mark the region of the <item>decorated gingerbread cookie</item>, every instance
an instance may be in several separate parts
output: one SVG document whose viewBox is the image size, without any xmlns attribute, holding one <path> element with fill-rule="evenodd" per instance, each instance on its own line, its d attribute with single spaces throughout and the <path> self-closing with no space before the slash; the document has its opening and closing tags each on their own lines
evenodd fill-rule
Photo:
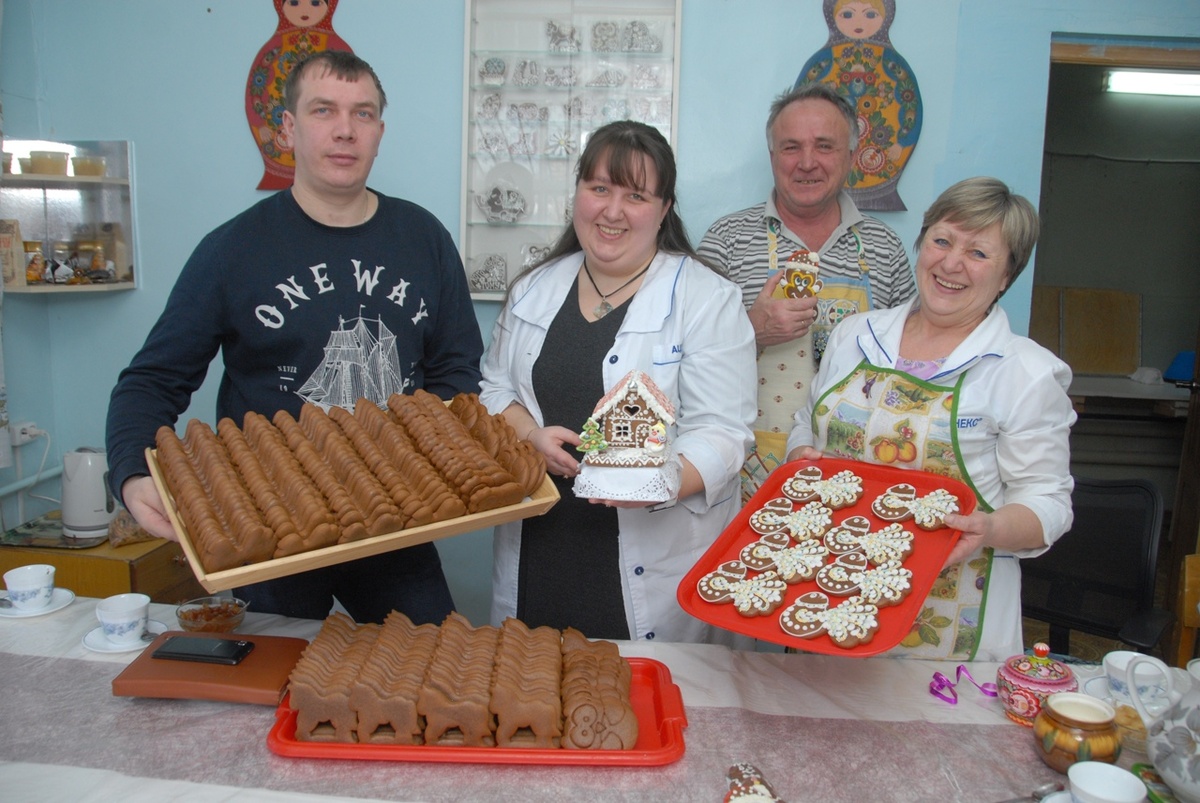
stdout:
<svg viewBox="0 0 1200 803">
<path fill-rule="evenodd" d="M 791 503 L 784 499 L 778 498 L 770 501 L 750 517 L 751 528 L 762 534 L 785 532 L 797 541 L 819 538 L 828 530 L 832 523 L 832 515 L 830 509 L 818 502 L 811 502 L 796 510 L 791 510 Z M 785 511 L 783 502 L 787 503 Z"/>
<path fill-rule="evenodd" d="M 871 530 L 872 523 L 867 517 L 857 515 L 848 517 L 828 531 L 825 537 L 828 545 L 830 537 L 836 536 L 840 543 L 850 544 L 855 543 L 855 539 L 866 536 Z M 846 546 L 838 554 L 850 551 L 858 547 Z"/>
<path fill-rule="evenodd" d="M 816 295 L 823 288 L 823 283 L 818 277 L 820 268 L 818 255 L 806 249 L 794 251 L 784 264 L 783 269 L 779 272 L 777 283 L 771 294 L 776 298 L 799 298 Z"/>
<path fill-rule="evenodd" d="M 773 571 L 788 584 L 811 580 L 824 565 L 829 551 L 819 539 L 808 539 L 792 547 L 790 537 L 785 532 L 765 535 L 744 547 L 740 555 L 742 562 L 752 569 Z"/>
<path fill-rule="evenodd" d="M 815 579 L 819 588 L 826 593 L 835 596 L 846 596 L 857 594 L 866 601 L 881 607 L 897 604 L 905 598 L 911 590 L 912 571 L 902 567 L 899 561 L 888 561 L 873 568 L 864 553 L 856 551 L 841 555 L 818 571 Z"/>
<path fill-rule="evenodd" d="M 911 511 L 909 506 L 917 497 L 916 488 L 906 483 L 901 483 L 890 487 L 872 502 L 871 507 L 872 512 L 882 520 L 891 522 L 905 520 L 911 517 Z"/>
<path fill-rule="evenodd" d="M 885 521 L 896 522 L 912 519 L 917 526 L 927 530 L 935 530 L 945 526 L 945 515 L 958 512 L 959 508 L 957 498 L 946 489 L 937 489 L 924 496 L 917 496 L 915 487 L 905 484 L 899 484 L 889 488 L 879 497 L 872 502 L 872 512 Z"/>
<path fill-rule="evenodd" d="M 832 518 L 831 511 L 819 502 L 810 502 L 792 513 L 788 518 L 786 528 L 792 538 L 798 541 L 822 537 L 832 524 Z"/>
<path fill-rule="evenodd" d="M 760 509 L 751 514 L 748 522 L 751 529 L 760 534 L 767 534 L 785 531 L 787 518 L 792 512 L 794 508 L 793 504 L 788 498 L 778 497 L 767 501 Z"/>
<path fill-rule="evenodd" d="M 826 633 L 837 646 L 848 649 L 871 641 L 879 627 L 878 607 L 858 596 L 850 597 L 834 608 L 830 608 L 829 596 L 820 592 L 809 592 L 801 596 L 781 613 L 779 619 L 782 629 L 792 636 L 809 639 Z"/>
<path fill-rule="evenodd" d="M 959 512 L 958 498 L 945 489 L 937 489 L 916 500 L 911 507 L 914 523 L 919 527 L 926 530 L 934 530 L 945 527 L 945 515 Z"/>
<path fill-rule="evenodd" d="M 889 561 L 902 561 L 912 553 L 914 536 L 897 523 L 892 523 L 877 531 L 872 532 L 862 526 L 861 517 L 852 517 L 829 531 L 824 538 L 825 545 L 833 555 L 841 555 L 856 551 L 863 552 L 871 564 L 879 565 Z"/>
<path fill-rule="evenodd" d="M 846 469 L 824 480 L 822 470 L 814 465 L 798 470 L 795 475 L 784 482 L 781 489 L 785 496 L 799 502 L 806 502 L 818 499 L 826 506 L 835 510 L 853 506 L 860 500 L 863 494 L 862 478 Z"/>
<path fill-rule="evenodd" d="M 782 799 L 778 797 L 775 791 L 755 766 L 748 763 L 742 762 L 730 767 L 727 776 L 729 784 L 729 790 L 724 799 L 724 803 L 783 803 Z"/>
<path fill-rule="evenodd" d="M 705 575 L 698 581 L 697 588 L 700 598 L 712 603 L 732 603 L 742 616 L 760 616 L 772 613 L 782 605 L 787 584 L 773 572 L 768 572 L 748 578 L 747 566 L 740 561 L 730 561 L 720 565 L 716 570 Z"/>
</svg>

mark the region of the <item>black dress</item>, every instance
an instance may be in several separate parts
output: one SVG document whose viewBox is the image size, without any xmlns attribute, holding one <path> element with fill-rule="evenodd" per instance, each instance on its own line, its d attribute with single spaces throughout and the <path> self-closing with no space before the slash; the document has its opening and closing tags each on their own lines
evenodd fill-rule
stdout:
<svg viewBox="0 0 1200 803">
<path fill-rule="evenodd" d="M 517 617 L 530 627 L 545 625 L 560 629 L 572 626 L 590 638 L 629 639 L 622 589 L 617 509 L 590 503 L 573 495 L 574 479 L 551 475 L 561 498 L 546 514 L 523 520 L 518 573 Z M 579 432 L 608 388 L 604 387 L 602 366 L 627 311 L 628 300 L 597 321 L 589 321 L 579 312 L 577 280 L 548 330 L 541 352 L 533 367 L 531 382 L 546 425 L 558 425 Z"/>
</svg>

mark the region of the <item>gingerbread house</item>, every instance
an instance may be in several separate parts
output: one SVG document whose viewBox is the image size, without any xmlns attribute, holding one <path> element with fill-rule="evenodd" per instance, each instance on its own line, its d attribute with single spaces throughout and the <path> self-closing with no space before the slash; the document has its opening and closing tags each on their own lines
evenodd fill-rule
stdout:
<svg viewBox="0 0 1200 803">
<path fill-rule="evenodd" d="M 638 369 L 630 372 L 599 401 L 592 414 L 592 419 L 598 423 L 609 449 L 641 449 L 657 423 L 666 427 L 674 423 L 674 406 L 648 375 Z"/>
</svg>

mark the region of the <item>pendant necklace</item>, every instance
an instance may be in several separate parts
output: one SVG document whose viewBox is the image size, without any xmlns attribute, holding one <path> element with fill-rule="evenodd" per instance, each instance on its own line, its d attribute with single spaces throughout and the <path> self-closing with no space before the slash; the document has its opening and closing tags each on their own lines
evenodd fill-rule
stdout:
<svg viewBox="0 0 1200 803">
<path fill-rule="evenodd" d="M 606 294 L 601 293 L 591 274 L 586 262 L 586 257 L 583 261 L 583 268 L 592 286 L 600 297 L 601 301 L 593 310 L 594 317 L 598 320 L 610 313 L 614 308 L 607 299 L 623 290 L 647 272 L 654 259 L 653 255 L 651 260 L 637 273 L 627 281 L 614 290 Z"/>
</svg>

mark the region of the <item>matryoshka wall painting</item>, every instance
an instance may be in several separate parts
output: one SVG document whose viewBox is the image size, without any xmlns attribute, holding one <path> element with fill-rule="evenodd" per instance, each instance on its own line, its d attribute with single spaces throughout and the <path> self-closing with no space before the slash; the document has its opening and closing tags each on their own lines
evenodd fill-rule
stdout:
<svg viewBox="0 0 1200 803">
<path fill-rule="evenodd" d="M 283 102 L 282 91 L 284 82 L 292 67 L 311 53 L 329 49 L 350 51 L 350 47 L 333 30 L 332 19 L 338 0 L 272 0 L 279 20 L 275 33 L 260 50 L 251 68 L 246 88 L 246 112 L 251 131 L 264 163 L 264 174 L 256 189 L 273 190 L 290 187 L 293 182 L 295 164 L 291 144 L 284 135 L 282 127 Z"/>
<path fill-rule="evenodd" d="M 889 37 L 889 30 L 895 15 L 895 0 L 823 0 L 824 13 L 830 36 L 824 47 L 817 51 L 802 67 L 795 85 L 813 82 L 830 83 L 856 107 L 859 120 L 859 145 L 847 184 L 847 191 L 861 210 L 896 211 L 907 209 L 897 191 L 897 183 L 919 137 L 922 119 L 921 101 L 916 78 L 906 61 L 893 47 Z"/>
</svg>

